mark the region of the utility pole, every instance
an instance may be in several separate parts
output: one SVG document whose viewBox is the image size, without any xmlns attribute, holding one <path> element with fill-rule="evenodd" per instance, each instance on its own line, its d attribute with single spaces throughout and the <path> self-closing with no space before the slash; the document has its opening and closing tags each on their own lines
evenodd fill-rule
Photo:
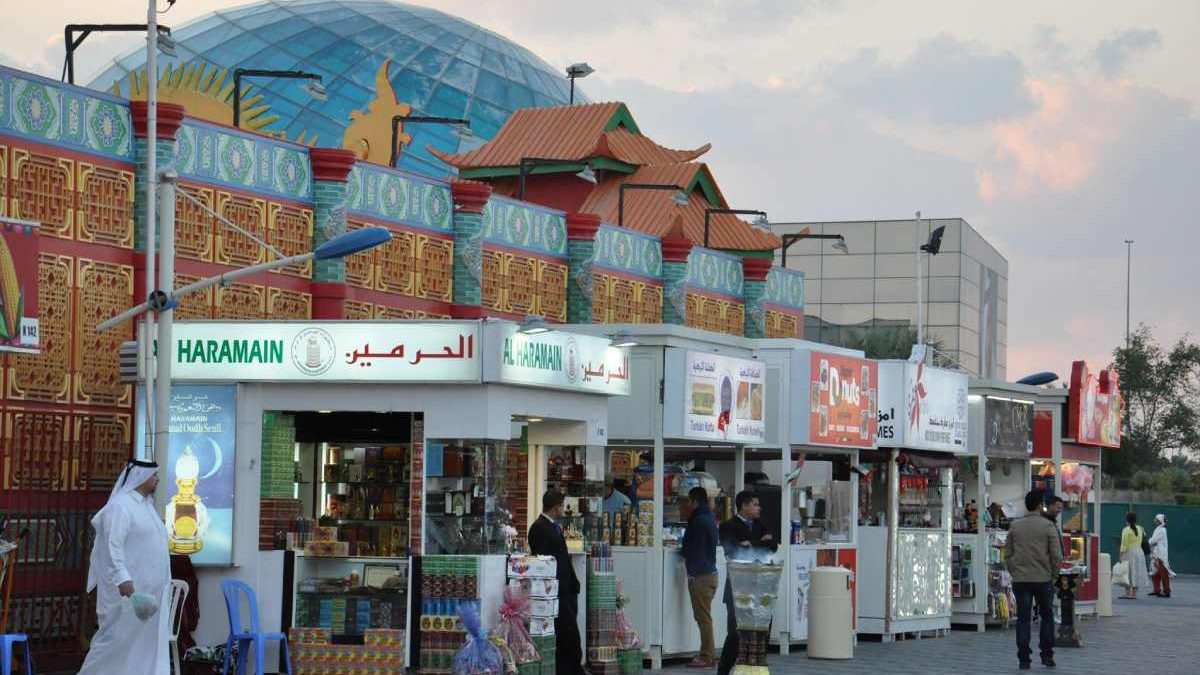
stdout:
<svg viewBox="0 0 1200 675">
<path fill-rule="evenodd" d="M 921 211 L 915 212 L 916 223 L 915 248 L 917 300 L 917 316 L 916 320 L 917 336 L 917 345 L 924 345 L 923 299 L 922 266 L 921 246 L 922 242 L 921 225 Z"/>
<path fill-rule="evenodd" d="M 146 198 L 145 291 L 148 297 L 156 291 L 156 261 L 157 237 L 156 226 L 157 204 L 157 72 L 157 9 L 156 0 L 148 0 L 147 27 L 147 50 L 146 61 L 147 83 L 146 187 Z M 139 335 L 146 373 L 145 384 L 145 416 L 146 424 L 145 445 L 141 459 L 155 461 L 154 446 L 155 425 L 154 414 L 156 403 L 151 366 L 154 360 L 153 312 L 145 314 L 144 329 Z M 166 459 L 165 451 L 161 458 L 164 466 Z"/>
</svg>

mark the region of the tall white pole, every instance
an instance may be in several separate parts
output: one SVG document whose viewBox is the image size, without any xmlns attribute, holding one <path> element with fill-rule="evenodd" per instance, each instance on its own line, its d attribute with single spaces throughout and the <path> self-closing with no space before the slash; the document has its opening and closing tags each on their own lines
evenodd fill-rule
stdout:
<svg viewBox="0 0 1200 675">
<path fill-rule="evenodd" d="M 917 300 L 917 318 L 916 322 L 917 332 L 917 342 L 918 346 L 924 344 L 924 323 L 923 300 L 923 293 L 921 249 L 922 236 L 921 229 L 921 211 L 915 212 L 916 222 L 916 242 L 915 249 Z"/>
<path fill-rule="evenodd" d="M 1130 346 L 1131 332 L 1130 328 L 1131 322 L 1131 251 L 1134 240 L 1127 238 L 1124 242 L 1127 247 L 1127 277 L 1126 300 L 1126 317 L 1125 346 L 1128 351 Z"/>
<path fill-rule="evenodd" d="M 145 216 L 146 238 L 145 289 L 147 297 L 156 290 L 156 267 L 155 258 L 157 234 L 156 230 L 157 188 L 157 164 L 156 160 L 157 126 L 157 9 L 155 0 L 148 0 L 146 74 L 147 81 L 146 100 L 147 105 L 146 168 L 146 211 Z M 154 459 L 154 386 L 151 367 L 154 362 L 154 351 L 152 347 L 154 338 L 152 313 L 146 313 L 144 321 L 144 330 L 139 333 L 146 375 L 144 380 L 146 431 L 142 459 Z"/>
<path fill-rule="evenodd" d="M 159 312 L 157 338 L 157 358 L 155 414 L 156 425 L 154 446 L 157 460 L 162 467 L 168 462 L 170 425 L 171 374 L 173 343 L 173 310 L 169 308 Z M 176 177 L 173 171 L 164 171 L 159 182 L 161 225 L 161 258 L 159 262 L 159 290 L 171 296 L 174 288 L 175 246 L 175 205 Z"/>
</svg>

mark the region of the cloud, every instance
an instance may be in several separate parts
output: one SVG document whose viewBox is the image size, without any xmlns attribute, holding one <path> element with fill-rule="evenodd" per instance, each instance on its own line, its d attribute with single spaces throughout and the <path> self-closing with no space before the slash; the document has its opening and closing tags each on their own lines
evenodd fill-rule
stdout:
<svg viewBox="0 0 1200 675">
<path fill-rule="evenodd" d="M 1025 70 L 1023 63 L 1013 53 L 991 53 L 979 45 L 960 41 L 944 33 L 921 44 L 912 56 L 897 64 L 884 63 L 874 49 L 861 50 L 853 59 L 830 67 L 824 82 L 827 87 L 850 103 L 884 116 L 944 125 L 970 125 L 1008 118 L 1026 112 L 1031 106 L 1029 92 L 1024 88 Z"/>
<path fill-rule="evenodd" d="M 1102 73 L 1106 76 L 1111 77 L 1121 74 L 1131 58 L 1161 46 L 1162 42 L 1159 31 L 1152 29 L 1129 29 L 1116 33 L 1113 37 L 1102 40 L 1092 53 Z"/>
</svg>

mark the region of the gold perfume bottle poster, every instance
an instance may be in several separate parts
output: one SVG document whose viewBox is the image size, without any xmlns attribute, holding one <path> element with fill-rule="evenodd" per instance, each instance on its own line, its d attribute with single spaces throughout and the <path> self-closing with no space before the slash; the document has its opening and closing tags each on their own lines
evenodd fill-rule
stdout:
<svg viewBox="0 0 1200 675">
<path fill-rule="evenodd" d="M 189 555 L 194 565 L 231 566 L 234 508 L 236 387 L 229 385 L 177 385 L 172 387 L 169 446 L 163 484 L 166 494 L 165 522 L 168 534 L 168 546 L 171 553 Z"/>
</svg>

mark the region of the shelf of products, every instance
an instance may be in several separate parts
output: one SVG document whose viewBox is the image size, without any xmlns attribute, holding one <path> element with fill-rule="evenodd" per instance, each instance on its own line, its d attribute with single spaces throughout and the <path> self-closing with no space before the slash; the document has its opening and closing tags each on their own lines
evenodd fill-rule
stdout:
<svg viewBox="0 0 1200 675">
<path fill-rule="evenodd" d="M 426 674 L 451 673 L 453 666 L 454 656 L 465 642 L 466 632 L 458 612 L 464 604 L 472 604 L 479 611 L 480 571 L 480 559 L 474 556 L 447 556 L 433 555 L 422 558 L 420 586 L 421 594 L 421 606 L 419 632 L 419 671 Z"/>
<path fill-rule="evenodd" d="M 326 443 L 319 450 L 322 513 L 317 522 L 322 526 L 337 527 L 337 540 L 348 543 L 349 554 L 360 556 L 401 557 L 408 555 L 411 454 L 411 444 L 357 445 Z"/>
<path fill-rule="evenodd" d="M 503 443 L 459 441 L 431 441 L 427 444 L 425 460 L 425 548 L 427 554 L 477 555 L 508 552 L 508 542 L 513 532 L 511 514 L 507 507 L 505 486 L 507 450 Z"/>
<path fill-rule="evenodd" d="M 850 479 L 850 459 L 843 456 L 813 456 L 806 457 L 800 471 L 791 483 L 791 517 L 790 542 L 795 545 L 841 543 L 848 543 L 851 538 L 851 521 L 854 512 L 853 499 L 853 485 Z"/>
<path fill-rule="evenodd" d="M 974 546 L 967 544 L 954 544 L 951 550 L 951 598 L 974 598 L 976 592 L 973 572 L 975 563 Z"/>
<path fill-rule="evenodd" d="M 350 557 L 297 555 L 295 561 L 294 613 L 292 623 L 295 628 L 326 630 L 335 640 L 361 640 L 367 630 L 405 630 L 408 601 L 408 562 L 404 559 L 378 561 L 365 557 Z"/>
<path fill-rule="evenodd" d="M 564 495 L 564 513 L 561 523 L 569 551 L 573 553 L 582 552 L 594 542 L 603 541 L 605 525 L 611 525 L 611 520 L 604 511 L 603 505 L 606 489 L 603 481 L 586 479 L 584 449 L 574 447 L 550 448 L 547 453 L 546 464 L 547 488 L 556 490 Z"/>
<path fill-rule="evenodd" d="M 1008 533 L 1001 530 L 989 530 L 987 534 L 987 567 L 988 589 L 987 618 L 990 623 L 1007 625 L 1015 614 L 1016 608 L 1011 576 L 1005 565 L 1005 545 Z"/>
</svg>

